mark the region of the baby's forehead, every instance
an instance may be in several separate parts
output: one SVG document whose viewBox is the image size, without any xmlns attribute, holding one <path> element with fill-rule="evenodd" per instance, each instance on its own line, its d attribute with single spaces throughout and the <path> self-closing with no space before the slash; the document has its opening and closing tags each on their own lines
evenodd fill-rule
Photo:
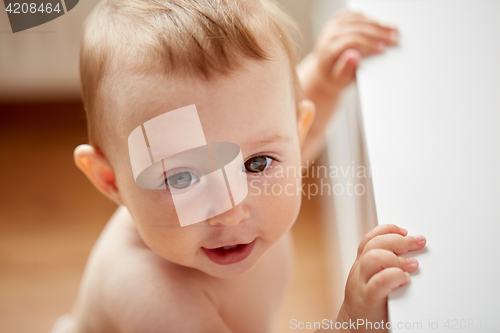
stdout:
<svg viewBox="0 0 500 333">
<path fill-rule="evenodd" d="M 228 76 L 221 76 L 209 81 L 198 78 L 149 73 L 151 74 L 128 73 L 106 77 L 105 97 L 110 111 L 114 116 L 108 118 L 117 125 L 121 131 L 121 139 L 125 138 L 138 125 L 166 112 L 185 106 L 195 104 L 201 121 L 209 135 L 216 135 L 231 134 L 234 129 L 241 128 L 242 121 L 255 128 L 266 128 L 266 123 L 273 121 L 280 125 L 285 125 L 290 116 L 295 117 L 295 111 L 294 98 L 290 82 L 290 76 L 287 65 L 277 61 L 250 61 L 245 70 Z M 246 130 L 252 130 L 251 126 Z"/>
</svg>

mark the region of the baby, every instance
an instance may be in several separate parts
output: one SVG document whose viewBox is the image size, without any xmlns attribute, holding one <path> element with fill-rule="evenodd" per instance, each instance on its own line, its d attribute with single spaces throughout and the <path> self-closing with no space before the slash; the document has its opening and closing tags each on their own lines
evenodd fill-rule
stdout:
<svg viewBox="0 0 500 333">
<path fill-rule="evenodd" d="M 354 79 L 355 68 L 363 56 L 382 52 L 385 47 L 397 43 L 396 31 L 355 13 L 344 12 L 325 26 L 313 52 L 296 68 L 296 51 L 290 33 L 294 23 L 271 0 L 103 0 L 96 7 L 86 23 L 82 44 L 80 66 L 84 102 L 87 115 L 90 144 L 76 147 L 75 163 L 101 192 L 120 206 L 109 222 L 91 253 L 67 332 L 169 332 L 218 333 L 271 332 L 293 270 L 293 251 L 290 229 L 297 217 L 301 202 L 301 174 L 282 170 L 300 170 L 305 161 L 316 156 L 324 143 L 324 130 L 343 88 Z M 188 106 L 194 107 L 206 141 L 233 143 L 241 149 L 242 162 L 238 170 L 251 185 L 243 199 L 222 212 L 183 226 L 175 198 L 176 191 L 195 191 L 202 182 L 201 176 L 187 168 L 171 171 L 164 167 L 159 190 L 138 186 L 129 138 L 134 130 L 145 131 L 145 122 Z M 398 255 L 424 247 L 426 238 L 407 235 L 407 231 L 394 225 L 380 225 L 366 235 L 359 246 L 358 255 L 347 281 L 345 299 L 337 319 L 343 331 L 353 330 L 348 323 L 359 318 L 372 321 L 387 321 L 387 296 L 394 289 L 409 282 L 411 272 L 417 270 L 417 262 Z M 165 133 L 161 143 L 167 150 L 186 143 Z M 265 181 L 275 188 L 286 189 L 279 195 L 259 193 Z M 172 125 L 181 128 L 187 125 L 180 122 Z"/>
</svg>

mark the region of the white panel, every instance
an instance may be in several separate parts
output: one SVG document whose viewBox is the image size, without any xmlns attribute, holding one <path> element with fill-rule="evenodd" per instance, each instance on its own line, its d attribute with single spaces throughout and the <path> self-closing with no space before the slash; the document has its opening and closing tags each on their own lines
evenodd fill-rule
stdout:
<svg viewBox="0 0 500 333">
<path fill-rule="evenodd" d="M 497 239 L 500 229 L 500 178 L 498 170 L 500 161 L 500 1 L 494 0 L 371 1 L 353 0 L 351 6 L 378 20 L 397 25 L 400 31 L 400 47 L 389 48 L 385 54 L 364 60 L 358 71 L 358 82 L 368 151 L 371 164 L 378 168 L 378 176 L 373 181 L 379 223 L 395 223 L 409 229 L 412 234 L 423 233 L 428 239 L 427 249 L 416 255 L 420 263 L 420 270 L 413 275 L 411 284 L 391 295 L 389 303 L 390 320 L 394 323 L 421 323 L 422 329 L 393 329 L 394 332 L 450 331 L 457 332 L 499 332 L 500 324 L 496 318 L 500 312 L 500 286 L 497 279 L 500 274 L 500 244 Z M 437 329 L 429 329 L 429 322 L 439 325 Z"/>
</svg>

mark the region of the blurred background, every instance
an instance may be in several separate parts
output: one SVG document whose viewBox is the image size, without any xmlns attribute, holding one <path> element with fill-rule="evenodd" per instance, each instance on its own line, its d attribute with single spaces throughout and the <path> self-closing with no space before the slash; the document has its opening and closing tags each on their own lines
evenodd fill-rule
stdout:
<svg viewBox="0 0 500 333">
<path fill-rule="evenodd" d="M 89 252 L 108 219 L 117 207 L 98 192 L 75 166 L 72 157 L 73 149 L 78 145 L 87 142 L 84 113 L 80 98 L 78 67 L 79 40 L 83 21 L 97 1 L 93 0 L 82 0 L 73 10 L 55 20 L 34 28 L 13 34 L 5 10 L 0 12 L 0 309 L 0 332 L 16 333 L 49 332 L 55 319 L 71 310 Z M 290 320 L 307 321 L 319 321 L 325 318 L 334 318 L 343 296 L 343 282 L 345 271 L 334 269 L 340 265 L 333 199 L 316 196 L 308 200 L 304 198 L 300 216 L 293 229 L 297 250 L 297 270 L 279 322 L 279 332 L 288 332 Z M 312 49 L 315 37 L 323 24 L 340 7 L 340 0 L 280 0 L 281 4 L 299 23 L 303 36 L 300 41 L 302 58 Z M 329 159 L 325 151 L 317 163 L 328 163 Z M 309 182 L 321 182 L 317 178 L 305 180 Z"/>
</svg>

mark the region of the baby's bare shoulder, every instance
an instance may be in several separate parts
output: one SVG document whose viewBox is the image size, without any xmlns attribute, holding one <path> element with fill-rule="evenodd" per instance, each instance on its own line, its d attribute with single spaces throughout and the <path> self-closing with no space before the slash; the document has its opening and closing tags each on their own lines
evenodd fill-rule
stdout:
<svg viewBox="0 0 500 333">
<path fill-rule="evenodd" d="M 205 287 L 200 272 L 173 264 L 159 257 L 144 244 L 138 235 L 125 212 L 119 210 L 109 222 L 93 250 L 85 274 L 80 297 L 80 318 L 101 318 L 100 323 L 91 323 L 95 326 L 109 327 L 112 323 L 117 332 L 192 332 L 231 332 L 220 317 L 210 297 L 210 292 Z M 100 312 L 89 316 L 89 311 Z"/>
</svg>

